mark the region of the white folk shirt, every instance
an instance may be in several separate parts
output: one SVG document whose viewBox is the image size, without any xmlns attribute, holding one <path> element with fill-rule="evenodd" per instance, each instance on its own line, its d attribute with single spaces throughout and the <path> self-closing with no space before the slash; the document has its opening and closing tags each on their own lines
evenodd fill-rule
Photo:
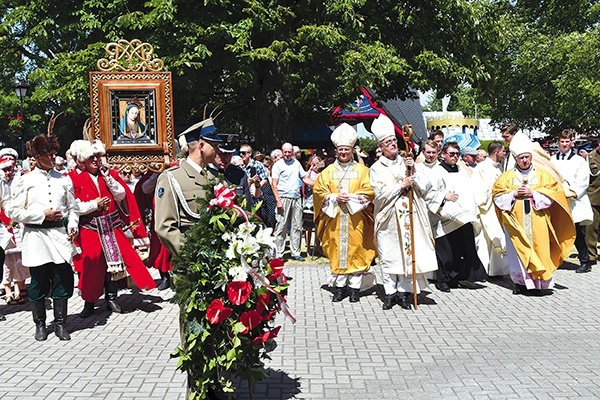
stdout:
<svg viewBox="0 0 600 400">
<path fill-rule="evenodd" d="M 587 190 L 591 173 L 588 163 L 584 158 L 574 153 L 574 151 L 564 154 L 559 151 L 551 159 L 552 164 L 559 170 L 564 180 L 563 185 L 568 201 L 574 222 L 584 225 L 589 225 L 593 219 L 593 213 Z M 576 193 L 574 197 L 568 192 L 572 192 Z"/>
<path fill-rule="evenodd" d="M 79 209 L 75 200 L 73 184 L 70 179 L 53 169 L 46 171 L 36 168 L 14 183 L 11 189 L 11 198 L 8 209 L 8 215 L 13 221 L 25 224 L 22 245 L 22 264 L 27 267 L 37 267 L 49 263 L 70 263 L 75 252 L 75 247 L 69 239 L 65 228 L 39 228 L 28 226 L 28 224 L 41 225 L 45 219 L 44 210 L 51 209 L 61 211 L 63 216 L 67 221 L 67 228 L 77 228 L 79 220 Z"/>
</svg>

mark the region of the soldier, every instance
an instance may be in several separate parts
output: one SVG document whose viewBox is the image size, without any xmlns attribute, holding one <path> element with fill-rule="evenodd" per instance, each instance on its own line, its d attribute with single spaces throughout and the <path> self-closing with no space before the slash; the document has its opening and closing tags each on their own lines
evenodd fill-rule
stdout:
<svg viewBox="0 0 600 400">
<path fill-rule="evenodd" d="M 180 135 L 180 142 L 182 149 L 187 149 L 188 157 L 177 166 L 166 170 L 159 176 L 156 188 L 155 197 L 156 214 L 155 219 L 155 230 L 160 240 L 171 254 L 178 254 L 183 244 L 183 234 L 188 229 L 199 219 L 196 198 L 204 196 L 203 186 L 208 183 L 208 179 L 206 167 L 214 160 L 222 139 L 218 136 L 212 119 L 208 118 L 190 127 Z"/>
<path fill-rule="evenodd" d="M 187 152 L 188 157 L 177 166 L 163 171 L 158 178 L 155 194 L 155 231 L 160 240 L 169 252 L 174 255 L 178 255 L 184 243 L 184 233 L 196 222 L 201 218 L 200 212 L 196 198 L 205 196 L 204 186 L 209 182 L 210 176 L 207 170 L 208 164 L 214 162 L 216 155 L 219 150 L 218 145 L 224 141 L 217 135 L 212 118 L 208 118 L 190 127 L 181 134 L 179 138 L 182 152 Z M 186 348 L 186 330 L 185 321 L 180 321 L 180 328 L 182 347 Z M 222 398 L 215 396 L 225 394 L 218 388 L 209 388 L 209 398 Z M 188 398 L 190 395 L 190 388 L 188 384 Z"/>
<path fill-rule="evenodd" d="M 588 154 L 588 162 L 590 169 L 590 179 L 587 193 L 592 206 L 593 214 L 592 224 L 587 226 L 585 235 L 586 239 L 586 244 L 589 255 L 590 271 L 593 264 L 594 266 L 598 259 L 598 253 L 597 246 L 600 230 L 600 146 L 597 145 L 595 149 Z"/>
</svg>

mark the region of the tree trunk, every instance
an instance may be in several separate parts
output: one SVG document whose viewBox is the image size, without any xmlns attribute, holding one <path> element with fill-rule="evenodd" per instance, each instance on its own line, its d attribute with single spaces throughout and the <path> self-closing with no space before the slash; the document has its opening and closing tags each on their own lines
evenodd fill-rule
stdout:
<svg viewBox="0 0 600 400">
<path fill-rule="evenodd" d="M 277 73 L 273 71 L 274 65 L 270 64 L 256 71 L 255 90 L 255 130 L 254 134 L 255 140 L 254 147 L 258 150 L 269 152 L 274 149 L 280 148 L 283 143 L 291 141 L 293 132 L 293 101 L 285 97 L 283 92 L 277 88 L 282 86 L 276 82 L 282 80 Z"/>
</svg>

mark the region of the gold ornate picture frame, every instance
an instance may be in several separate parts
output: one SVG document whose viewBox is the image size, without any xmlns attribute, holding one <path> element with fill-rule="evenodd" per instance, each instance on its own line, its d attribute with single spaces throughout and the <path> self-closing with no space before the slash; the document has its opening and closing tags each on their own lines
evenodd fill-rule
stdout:
<svg viewBox="0 0 600 400">
<path fill-rule="evenodd" d="M 100 139 L 106 146 L 108 163 L 119 165 L 129 165 L 138 169 L 160 171 L 175 158 L 174 139 L 174 128 L 172 104 L 172 73 L 153 70 L 155 68 L 162 68 L 162 61 L 152 58 L 152 46 L 137 40 L 130 42 L 122 40 L 108 45 L 105 49 L 110 58 L 98 60 L 99 71 L 90 72 L 91 129 L 90 136 L 94 139 Z"/>
</svg>

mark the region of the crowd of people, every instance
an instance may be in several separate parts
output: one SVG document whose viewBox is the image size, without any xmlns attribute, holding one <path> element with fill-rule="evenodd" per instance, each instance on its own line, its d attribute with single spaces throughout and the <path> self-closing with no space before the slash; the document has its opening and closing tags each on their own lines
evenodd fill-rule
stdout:
<svg viewBox="0 0 600 400">
<path fill-rule="evenodd" d="M 367 168 L 351 155 L 358 136 L 352 127 L 342 124 L 333 133 L 331 139 L 336 148 L 336 161 L 319 173 L 314 186 L 314 219 L 321 245 L 331 264 L 330 284 L 334 287 L 333 302 L 340 302 L 348 295 L 350 302 L 359 302 L 362 277 L 372 272 L 371 266 L 377 261 L 382 271 L 381 279 L 385 293 L 383 309 L 388 311 L 395 305 L 410 310 L 418 294 L 434 281 L 437 290 L 446 294 L 458 286 L 469 289 L 482 287 L 477 283 L 508 275 L 514 283 L 513 293 L 536 296 L 552 294 L 553 274 L 575 246 L 580 262 L 577 273 L 589 272 L 596 262 L 599 225 L 596 202 L 598 194 L 598 148 L 583 157 L 574 149 L 575 131 L 568 129 L 561 132 L 557 141 L 558 151 L 552 155 L 520 132 L 515 124 L 506 124 L 501 130 L 504 141 L 492 141 L 485 149 L 461 148 L 457 142 L 445 141 L 443 131 L 433 131 L 418 156 L 406 138 L 397 136 L 394 124 L 383 114 L 372 123 L 371 130 L 378 142 L 376 161 Z"/>
<path fill-rule="evenodd" d="M 237 136 L 218 134 L 211 118 L 194 125 L 179 135 L 183 158 L 161 173 L 148 171 L 143 174 L 127 166 L 119 170 L 108 167 L 104 145 L 99 141 L 76 140 L 64 157 L 55 156 L 60 146 L 54 135 L 37 136 L 26 144 L 29 158 L 19 168 L 17 151 L 9 148 L 0 149 L 0 260 L 4 267 L 3 278 L 4 298 L 8 304 L 31 303 L 36 340 L 47 340 L 46 299 L 49 295 L 53 302 L 55 334 L 61 340 L 70 340 L 66 325 L 68 299 L 73 295 L 75 283 L 85 304 L 78 317 L 89 318 L 95 311 L 95 304 L 104 293 L 106 309 L 119 314 L 118 283 L 126 277 L 141 289 L 167 290 L 171 285 L 171 256 L 178 254 L 185 239 L 184 233 L 200 218 L 196 198 L 204 196 L 204 186 L 215 178 L 234 186 L 248 210 L 260 204 L 257 214 L 272 231 L 275 241 L 274 257 L 284 257 L 289 242 L 290 258 L 302 263 L 301 242 L 309 214 L 316 231 L 316 245 L 330 261 L 333 302 L 359 302 L 363 276 L 373 274 L 372 266 L 379 263 L 385 296 L 382 308 L 387 311 L 397 305 L 406 310 L 416 305 L 413 300 L 434 281 L 438 291 L 447 293 L 458 287 L 473 288 L 489 278 L 510 275 L 515 285 L 514 294 L 539 295 L 550 294 L 554 284 L 552 276 L 575 244 L 580 263 L 577 273 L 589 272 L 599 256 L 596 248 L 600 226 L 600 157 L 598 150 L 581 157 L 573 147 L 575 131 L 563 130 L 557 142 L 559 151 L 551 155 L 509 123 L 501 129 L 504 142 L 492 141 L 486 149 L 461 148 L 457 142 L 445 141 L 441 131 L 433 131 L 419 153 L 397 134 L 393 122 L 382 114 L 370 126 L 378 144 L 370 157 L 356 146 L 358 135 L 352 125 L 340 124 L 331 135 L 332 150 L 305 153 L 288 142 L 269 154 L 255 153 L 250 144 L 238 142 Z M 146 268 L 157 268 L 161 276 L 157 285 Z M 140 249 L 150 249 L 146 258 L 141 257 Z"/>
</svg>

